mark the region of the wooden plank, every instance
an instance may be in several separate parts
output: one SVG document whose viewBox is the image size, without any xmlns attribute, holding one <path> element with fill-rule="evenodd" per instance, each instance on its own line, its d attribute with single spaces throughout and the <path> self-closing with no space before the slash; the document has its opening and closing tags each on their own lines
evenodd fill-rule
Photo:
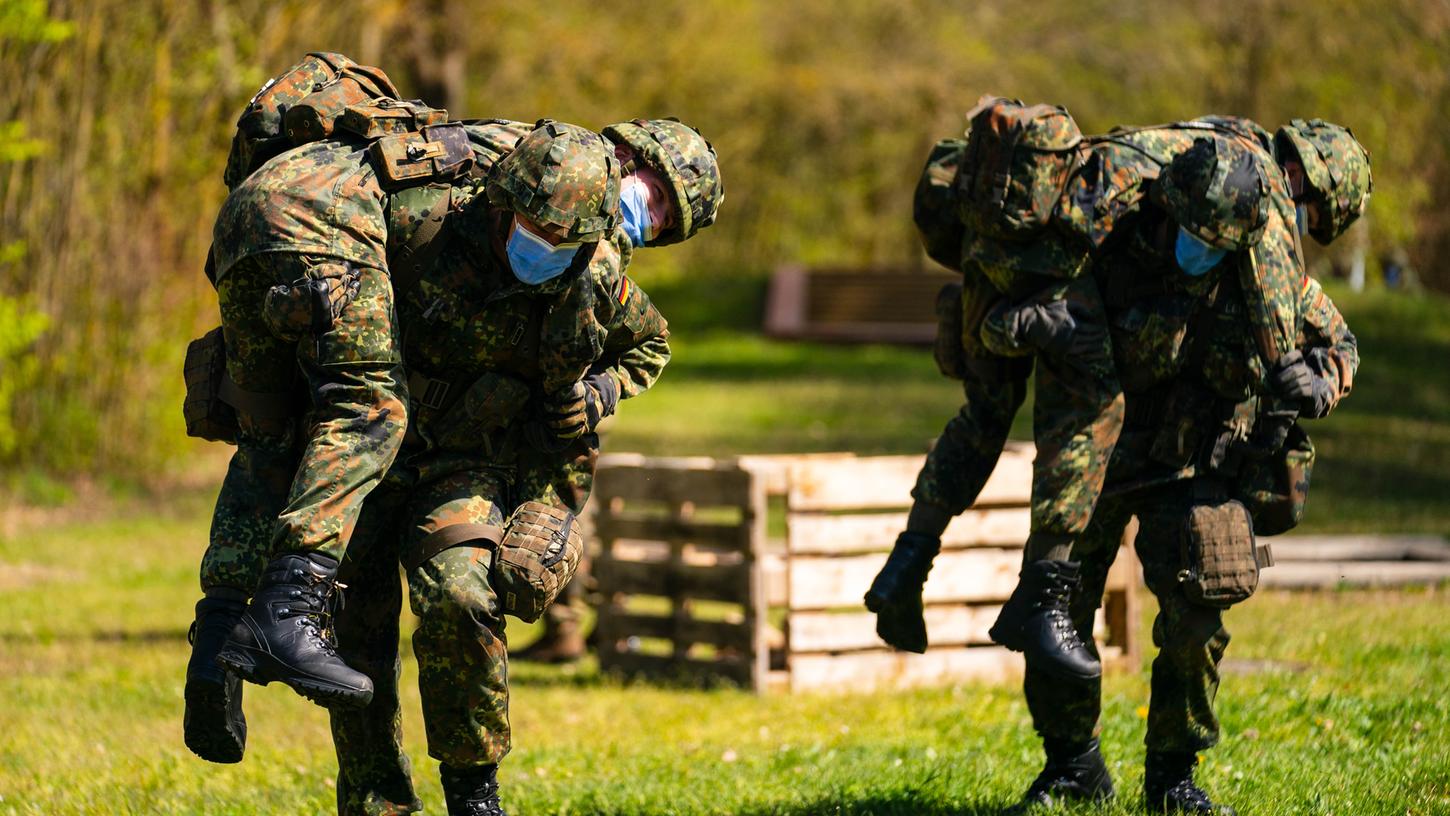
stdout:
<svg viewBox="0 0 1450 816">
<path fill-rule="evenodd" d="M 1261 571 L 1261 586 L 1291 589 L 1332 589 L 1339 586 L 1368 587 L 1389 587 L 1436 584 L 1450 580 L 1450 562 L 1389 561 L 1385 562 L 1344 561 L 1340 562 L 1282 562 Z"/>
<path fill-rule="evenodd" d="M 720 506 L 742 507 L 748 504 L 751 474 L 732 463 L 716 464 L 712 467 L 671 467 L 663 460 L 647 460 L 645 464 L 612 466 L 598 469 L 596 492 L 603 506 L 615 499 L 627 501 L 656 501 L 674 504 L 690 503 L 697 507 Z M 610 514 L 601 513 L 601 521 Z"/>
<path fill-rule="evenodd" d="M 747 604 L 750 598 L 753 563 L 702 567 L 672 562 L 634 562 L 603 558 L 595 567 L 600 592 L 607 597 L 619 593 L 713 600 Z"/>
<path fill-rule="evenodd" d="M 780 553 L 766 553 L 760 559 L 761 579 L 764 585 L 767 607 L 783 607 L 788 605 L 788 570 L 786 556 Z"/>
<path fill-rule="evenodd" d="M 811 654 L 790 656 L 790 687 L 792 691 L 844 691 L 855 692 L 925 686 L 967 681 L 1000 682 L 1021 676 L 1023 669 L 1022 657 L 1001 647 L 936 648 L 922 655 L 888 651 L 855 653 L 847 655 Z"/>
<path fill-rule="evenodd" d="M 1450 561 L 1450 541 L 1438 536 L 1404 535 L 1326 535 L 1322 536 L 1291 536 L 1275 537 L 1267 540 L 1277 562 L 1300 561 Z"/>
<path fill-rule="evenodd" d="M 791 612 L 787 618 L 788 646 L 792 654 L 816 652 L 851 652 L 886 648 L 875 632 L 876 615 L 869 612 L 811 612 Z M 953 604 L 926 607 L 924 613 L 930 650 L 954 646 L 992 644 L 988 632 L 1000 611 L 1000 604 L 976 605 Z M 1100 641 L 1107 630 L 1106 617 L 1100 609 L 1095 620 L 1094 630 Z"/>
<path fill-rule="evenodd" d="M 614 609 L 609 612 L 611 623 L 609 629 L 612 641 L 633 637 L 666 639 L 685 644 L 703 643 L 736 650 L 745 653 L 752 648 L 752 627 L 743 621 L 702 620 L 695 618 L 680 618 L 629 613 Z"/>
<path fill-rule="evenodd" d="M 908 514 L 904 512 L 870 513 L 844 515 L 792 512 L 787 515 L 788 547 L 791 554 L 842 554 L 890 550 L 897 536 L 905 527 Z M 943 549 L 988 546 L 1022 548 L 1030 531 L 1030 512 L 1028 508 L 1003 508 L 971 509 L 953 519 L 942 537 Z"/>
<path fill-rule="evenodd" d="M 680 659 L 669 656 L 642 654 L 601 647 L 599 654 L 600 670 L 606 673 L 617 673 L 630 677 L 645 677 L 661 680 L 671 680 L 699 684 L 712 684 L 723 679 L 748 687 L 753 687 L 753 666 L 751 661 L 741 658 L 710 660 Z"/>
<path fill-rule="evenodd" d="M 924 595 L 927 603 L 994 601 L 1004 601 L 1016 583 L 1022 557 L 1021 551 L 998 549 L 972 549 L 944 552 L 938 556 L 926 583 Z M 793 611 L 861 606 L 864 594 L 885 560 L 885 553 L 834 558 L 819 556 L 793 556 L 788 563 L 789 606 Z"/>
<path fill-rule="evenodd" d="M 700 545 L 720 549 L 740 550 L 749 546 L 748 527 L 737 523 L 718 523 L 678 517 L 652 518 L 629 517 L 602 512 L 595 521 L 598 535 L 606 541 L 625 539 L 636 541 L 666 541 Z"/>
<path fill-rule="evenodd" d="M 857 455 L 850 452 L 824 452 L 805 454 L 748 454 L 737 457 L 735 461 L 743 468 L 754 474 L 757 479 L 763 482 L 767 495 L 784 495 L 788 492 L 789 470 L 794 463 L 809 461 L 837 461 L 853 459 Z"/>
<path fill-rule="evenodd" d="M 792 653 L 813 652 L 837 652 L 880 649 L 884 645 L 875 632 L 876 615 L 869 612 L 813 612 L 791 612 L 787 619 L 789 649 Z M 952 605 L 927 607 L 924 611 L 928 640 L 932 649 L 949 645 L 986 644 L 991 642 L 987 633 L 1000 610 L 1000 604 L 983 606 Z"/>
<path fill-rule="evenodd" d="M 801 462 L 791 466 L 788 505 L 791 511 L 812 511 L 890 509 L 904 509 L 911 505 L 910 492 L 924 459 L 919 456 L 878 456 L 839 461 Z M 1025 504 L 1029 502 L 1033 448 L 1030 444 L 1009 442 L 976 503 L 978 507 Z"/>
</svg>

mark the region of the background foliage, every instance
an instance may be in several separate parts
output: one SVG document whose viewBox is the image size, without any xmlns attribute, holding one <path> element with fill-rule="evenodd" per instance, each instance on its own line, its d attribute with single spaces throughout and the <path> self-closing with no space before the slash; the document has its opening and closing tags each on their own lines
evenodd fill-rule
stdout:
<svg viewBox="0 0 1450 816">
<path fill-rule="evenodd" d="M 200 273 L 233 120 L 254 89 L 310 49 L 338 50 L 387 69 L 406 91 L 467 116 L 553 117 L 596 127 L 635 116 L 675 115 L 701 128 L 720 150 L 728 191 L 722 219 L 702 241 L 639 261 L 646 282 L 691 276 L 758 275 L 780 262 L 923 264 L 908 218 L 914 176 L 931 141 L 962 129 L 962 113 L 985 91 L 1067 104 L 1087 131 L 1217 112 L 1250 116 L 1272 126 L 1295 116 L 1320 116 L 1352 126 L 1374 155 L 1377 185 L 1367 229 L 1352 239 L 1380 251 L 1404 244 L 1427 282 L 1450 289 L 1450 274 L 1435 264 L 1450 245 L 1450 3 L 1445 0 L 1243 0 L 1165 4 L 1143 0 L 988 0 L 967 4 L 944 0 L 656 1 L 646 14 L 603 14 L 598 3 L 562 0 L 553 3 L 373 0 L 342 4 L 248 0 L 0 0 L 0 306 L 0 463 L 64 474 L 157 472 L 191 451 L 180 430 L 180 363 L 186 340 L 215 322 L 214 297 Z"/>
</svg>

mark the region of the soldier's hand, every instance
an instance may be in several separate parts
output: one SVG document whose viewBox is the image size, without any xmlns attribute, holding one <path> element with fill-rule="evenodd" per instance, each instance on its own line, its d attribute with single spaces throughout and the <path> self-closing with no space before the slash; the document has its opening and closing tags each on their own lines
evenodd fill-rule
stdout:
<svg viewBox="0 0 1450 816">
<path fill-rule="evenodd" d="M 619 388 L 613 377 L 606 373 L 597 373 L 587 376 L 583 381 L 587 389 L 586 402 L 586 410 L 589 429 L 593 430 L 602 419 L 614 415 L 619 399 Z"/>
<path fill-rule="evenodd" d="M 877 613 L 877 633 L 888 644 L 898 649 L 922 653 L 927 646 L 922 599 L 924 584 L 933 559 L 940 549 L 940 539 L 928 535 L 907 531 L 899 536 L 890 555 L 865 595 L 864 602 L 869 610 Z"/>
<path fill-rule="evenodd" d="M 1311 395 L 1300 402 L 1300 416 L 1311 419 L 1318 419 L 1327 416 L 1335 404 L 1337 395 L 1327 379 L 1319 376 L 1313 376 L 1311 386 Z"/>
<path fill-rule="evenodd" d="M 1089 354 L 1102 345 L 1106 337 L 1106 327 L 1091 319 L 1082 307 L 1066 300 L 1056 300 L 1046 303 L 1037 303 L 1020 307 L 1015 320 L 1020 335 L 1032 346 L 1047 353 L 1059 356 L 1080 356 Z"/>
<path fill-rule="evenodd" d="M 589 431 L 588 406 L 589 391 L 582 379 L 566 389 L 547 395 L 541 406 L 541 417 L 545 428 L 556 438 L 562 440 L 573 440 Z"/>
<path fill-rule="evenodd" d="M 1314 375 L 1300 351 L 1295 349 L 1282 357 L 1270 376 L 1270 385 L 1275 395 L 1292 402 L 1305 400 L 1312 397 Z"/>
<path fill-rule="evenodd" d="M 876 631 L 883 641 L 894 648 L 915 653 L 925 653 L 927 646 L 927 637 L 923 613 L 923 605 L 920 590 L 914 597 L 902 602 L 883 607 L 877 614 Z"/>
</svg>

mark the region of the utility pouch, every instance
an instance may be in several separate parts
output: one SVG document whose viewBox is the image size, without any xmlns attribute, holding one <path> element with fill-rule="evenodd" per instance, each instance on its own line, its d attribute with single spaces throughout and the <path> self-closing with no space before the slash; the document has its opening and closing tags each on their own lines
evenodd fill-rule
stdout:
<svg viewBox="0 0 1450 816">
<path fill-rule="evenodd" d="M 190 437 L 235 444 L 239 428 L 236 411 L 222 399 L 223 383 L 226 377 L 226 359 L 223 329 L 218 327 L 189 343 L 184 362 L 185 395 L 183 409 L 186 432 Z"/>
<path fill-rule="evenodd" d="M 1275 454 L 1265 459 L 1252 461 L 1242 469 L 1236 485 L 1237 498 L 1243 502 L 1251 514 L 1254 529 L 1267 536 L 1278 535 L 1293 529 L 1303 518 L 1316 452 L 1312 440 L 1296 422 L 1289 428 L 1285 442 Z"/>
<path fill-rule="evenodd" d="M 393 191 L 433 181 L 451 179 L 465 174 L 472 165 L 473 154 L 466 132 L 460 122 L 423 127 L 420 132 L 396 133 L 377 140 L 368 148 L 381 185 L 385 190 Z"/>
<path fill-rule="evenodd" d="M 1181 565 L 1177 578 L 1190 602 L 1210 607 L 1227 608 L 1250 597 L 1258 587 L 1260 566 L 1272 565 L 1272 560 L 1267 545 L 1263 549 L 1263 564 L 1255 541 L 1252 522 L 1247 508 L 1236 499 L 1198 503 L 1191 508 L 1180 541 Z"/>
<path fill-rule="evenodd" d="M 382 70 L 355 65 L 347 67 L 333 80 L 317 85 L 314 90 L 286 110 L 283 119 L 284 128 L 292 144 L 301 145 L 332 136 L 341 116 L 352 106 L 375 106 L 385 101 L 392 102 L 385 95 L 397 92 Z M 379 97 L 380 89 L 385 96 Z"/>
<path fill-rule="evenodd" d="M 1153 423 L 1158 427 L 1150 447 L 1149 455 L 1151 460 L 1174 470 L 1180 470 L 1191 465 L 1205 443 L 1206 432 L 1210 430 L 1211 398 L 1199 387 L 1190 383 L 1179 383 L 1164 398 L 1159 416 Z"/>
<path fill-rule="evenodd" d="M 336 128 L 370 140 L 418 131 L 426 127 L 441 125 L 448 121 L 448 114 L 446 110 L 429 107 L 420 100 L 401 101 L 385 97 L 348 105 L 336 116 Z M 461 122 L 457 127 L 462 131 Z"/>
<path fill-rule="evenodd" d="M 527 622 L 537 620 L 572 578 L 578 567 L 583 549 L 583 540 L 580 525 L 574 514 L 560 508 L 537 501 L 526 501 L 516 509 L 506 524 L 492 570 L 493 586 L 504 612 Z"/>
<path fill-rule="evenodd" d="M 522 413 L 530 397 L 530 387 L 521 379 L 503 374 L 489 372 L 477 379 L 441 416 L 435 426 L 434 440 L 440 447 L 464 450 L 475 450 L 488 443 L 490 436 L 508 425 Z M 415 373 L 410 379 L 410 400 L 415 404 L 438 409 L 448 405 L 447 384 L 440 390 L 435 384 L 442 382 L 429 379 L 422 389 L 413 386 L 423 379 Z"/>
<path fill-rule="evenodd" d="M 952 282 L 944 285 L 938 293 L 935 302 L 937 325 L 934 349 L 934 357 L 939 370 L 946 377 L 957 380 L 964 379 L 966 372 L 965 351 L 963 347 L 963 284 Z"/>
<path fill-rule="evenodd" d="M 350 263 L 324 262 L 314 266 L 307 277 L 271 287 L 264 297 L 263 318 L 273 333 L 282 339 L 296 341 L 307 335 L 321 335 L 330 330 L 336 320 L 357 295 L 361 285 L 361 271 Z"/>
</svg>

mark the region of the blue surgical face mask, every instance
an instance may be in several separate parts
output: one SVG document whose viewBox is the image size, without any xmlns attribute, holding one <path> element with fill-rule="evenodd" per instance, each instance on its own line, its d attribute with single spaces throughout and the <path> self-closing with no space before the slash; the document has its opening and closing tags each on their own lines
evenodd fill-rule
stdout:
<svg viewBox="0 0 1450 816">
<path fill-rule="evenodd" d="M 526 284 L 539 285 L 560 275 L 568 268 L 580 246 L 577 242 L 555 246 L 516 223 L 507 243 L 507 254 L 510 267 L 517 279 Z"/>
<path fill-rule="evenodd" d="M 1213 247 L 1180 227 L 1175 246 L 1175 257 L 1180 268 L 1190 277 L 1198 277 L 1205 274 L 1219 263 L 1227 253 L 1227 250 Z"/>
<path fill-rule="evenodd" d="M 1296 218 L 1298 233 L 1302 236 L 1307 234 L 1309 226 L 1308 222 L 1307 205 L 1301 204 L 1296 207 Z"/>
<path fill-rule="evenodd" d="M 622 226 L 635 247 L 640 247 L 656 237 L 656 229 L 650 215 L 650 195 L 648 185 L 633 177 L 627 177 L 621 187 L 620 202 Z"/>
</svg>

